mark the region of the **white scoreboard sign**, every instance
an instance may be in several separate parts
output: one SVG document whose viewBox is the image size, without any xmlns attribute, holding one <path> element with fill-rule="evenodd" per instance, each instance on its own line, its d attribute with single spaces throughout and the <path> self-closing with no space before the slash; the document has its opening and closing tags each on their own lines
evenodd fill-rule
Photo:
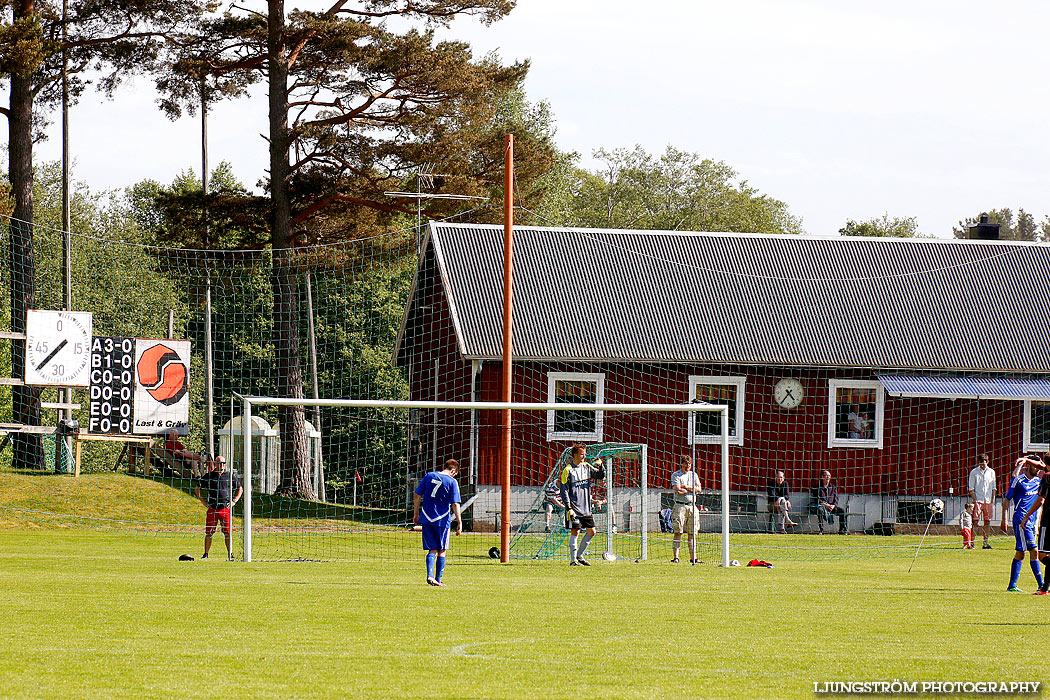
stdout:
<svg viewBox="0 0 1050 700">
<path fill-rule="evenodd" d="M 95 337 L 92 342 L 89 399 L 89 433 L 129 434 L 133 433 L 134 381 L 134 359 L 135 340 L 131 338 L 115 337 Z"/>
<path fill-rule="evenodd" d="M 189 412 L 189 371 L 191 351 L 190 341 L 127 338 L 121 337 L 95 337 L 91 341 L 89 416 L 88 433 L 159 435 L 174 427 L 182 436 L 188 432 Z"/>
</svg>

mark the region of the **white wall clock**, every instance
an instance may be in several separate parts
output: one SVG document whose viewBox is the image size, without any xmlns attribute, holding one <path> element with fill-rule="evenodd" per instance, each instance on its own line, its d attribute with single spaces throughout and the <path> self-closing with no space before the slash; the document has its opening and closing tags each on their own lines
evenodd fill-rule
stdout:
<svg viewBox="0 0 1050 700">
<path fill-rule="evenodd" d="M 42 310 L 31 310 L 27 312 L 26 329 L 26 349 L 25 384 L 33 386 L 57 386 L 88 387 L 90 383 L 90 363 L 92 328 L 92 314 L 88 312 L 73 312 Z"/>
<path fill-rule="evenodd" d="M 789 409 L 793 409 L 800 405 L 804 397 L 804 388 L 802 384 L 798 379 L 790 378 L 784 378 L 777 382 L 774 388 L 773 396 L 776 404 L 782 408 Z"/>
</svg>

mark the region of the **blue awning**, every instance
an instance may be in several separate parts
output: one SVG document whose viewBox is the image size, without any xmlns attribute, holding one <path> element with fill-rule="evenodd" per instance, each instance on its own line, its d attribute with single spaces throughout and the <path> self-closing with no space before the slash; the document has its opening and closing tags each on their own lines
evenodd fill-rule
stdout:
<svg viewBox="0 0 1050 700">
<path fill-rule="evenodd" d="M 953 398 L 973 398 L 1011 400 L 1032 399 L 1050 399 L 1050 377 L 1030 377 L 1015 375 L 911 374 L 878 375 L 879 381 L 883 384 L 890 395 L 908 397 Z"/>
</svg>

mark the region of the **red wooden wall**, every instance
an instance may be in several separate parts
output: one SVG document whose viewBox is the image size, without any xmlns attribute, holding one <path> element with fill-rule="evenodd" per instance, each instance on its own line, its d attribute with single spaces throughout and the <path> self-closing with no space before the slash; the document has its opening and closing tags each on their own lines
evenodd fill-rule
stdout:
<svg viewBox="0 0 1050 700">
<path fill-rule="evenodd" d="M 967 476 L 979 452 L 989 452 L 1002 481 L 1022 447 L 1023 406 L 1022 402 L 904 398 L 886 397 L 883 448 L 827 447 L 829 378 L 876 379 L 869 373 L 820 370 L 786 370 L 782 368 L 614 365 L 584 366 L 525 363 L 516 366 L 514 401 L 543 402 L 547 400 L 547 371 L 605 372 L 605 403 L 686 403 L 689 375 L 746 376 L 743 446 L 730 446 L 731 489 L 762 490 L 775 469 L 784 469 L 794 490 L 809 489 L 824 468 L 830 469 L 841 488 L 851 493 L 926 494 L 965 493 Z M 649 445 L 651 486 L 665 487 L 680 455 L 696 454 L 698 469 L 708 485 L 719 483 L 718 445 L 688 445 L 686 414 L 661 414 L 654 421 L 644 414 L 606 415 L 602 440 L 610 442 L 642 442 Z M 512 458 L 516 485 L 541 483 L 568 442 L 546 440 L 546 414 L 515 412 L 514 448 Z M 499 413 L 482 412 L 478 454 L 480 483 L 498 484 Z M 791 410 L 779 408 L 772 399 L 773 385 L 785 375 L 801 379 L 807 392 L 801 406 Z M 499 400 L 500 363 L 485 363 L 481 374 L 479 400 Z M 457 383 L 446 382 L 442 395 L 453 401 Z"/>
<path fill-rule="evenodd" d="M 1001 482 L 1022 447 L 1023 406 L 1022 402 L 899 398 L 886 396 L 883 449 L 827 447 L 829 378 L 876 379 L 872 371 L 762 367 L 608 363 L 549 363 L 521 362 L 514 364 L 514 401 L 546 402 L 549 371 L 604 372 L 606 403 L 686 403 L 689 375 L 745 376 L 747 380 L 744 410 L 744 444 L 730 447 L 731 489 L 762 490 L 775 469 L 784 469 L 794 491 L 811 488 L 821 470 L 828 467 L 843 490 L 850 493 L 903 494 L 965 494 L 967 476 L 979 452 L 989 452 Z M 461 357 L 445 296 L 438 290 L 431 258 L 421 267 L 421 285 L 411 310 L 400 365 L 408 371 L 412 398 L 466 401 L 471 399 L 471 363 Z M 699 473 L 708 487 L 718 486 L 720 470 L 716 446 L 687 444 L 687 414 L 623 414 L 606 416 L 603 441 L 642 442 L 649 446 L 650 482 L 655 489 L 664 487 L 682 454 L 696 454 Z M 546 413 L 515 411 L 511 480 L 516 486 L 541 484 L 568 442 L 546 440 Z M 414 443 L 417 454 L 410 457 L 419 469 L 432 468 L 436 441 L 438 464 L 451 456 L 466 464 L 470 457 L 470 415 L 464 411 L 422 411 L 418 416 L 422 427 Z M 479 416 L 477 480 L 481 484 L 498 484 L 499 411 L 481 411 Z M 773 403 L 773 386 L 782 377 L 796 377 L 804 383 L 805 399 L 798 408 L 786 410 Z M 476 381 L 476 400 L 499 401 L 500 362 L 485 362 Z"/>
</svg>

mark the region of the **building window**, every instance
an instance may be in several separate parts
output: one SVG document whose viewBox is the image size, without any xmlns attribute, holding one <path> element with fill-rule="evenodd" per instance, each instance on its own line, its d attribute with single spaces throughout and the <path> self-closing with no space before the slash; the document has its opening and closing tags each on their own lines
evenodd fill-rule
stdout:
<svg viewBox="0 0 1050 700">
<path fill-rule="evenodd" d="M 744 401 L 746 377 L 714 376 L 689 376 L 689 402 L 703 402 L 728 406 L 729 442 L 734 445 L 743 445 L 744 431 Z M 689 444 L 720 443 L 720 412 L 689 412 L 688 425 Z"/>
<path fill-rule="evenodd" d="M 584 404 L 598 404 L 604 402 L 604 373 L 574 373 L 552 372 L 548 374 L 548 403 Z M 547 440 L 560 440 L 600 441 L 602 437 L 603 412 L 591 410 L 549 410 L 547 414 Z"/>
<path fill-rule="evenodd" d="M 1024 421 L 1024 450 L 1041 451 L 1050 450 L 1050 401 L 1029 400 L 1025 400 Z"/>
<path fill-rule="evenodd" d="M 879 381 L 868 381 L 831 379 L 829 382 L 828 447 L 883 448 L 885 391 Z"/>
</svg>

